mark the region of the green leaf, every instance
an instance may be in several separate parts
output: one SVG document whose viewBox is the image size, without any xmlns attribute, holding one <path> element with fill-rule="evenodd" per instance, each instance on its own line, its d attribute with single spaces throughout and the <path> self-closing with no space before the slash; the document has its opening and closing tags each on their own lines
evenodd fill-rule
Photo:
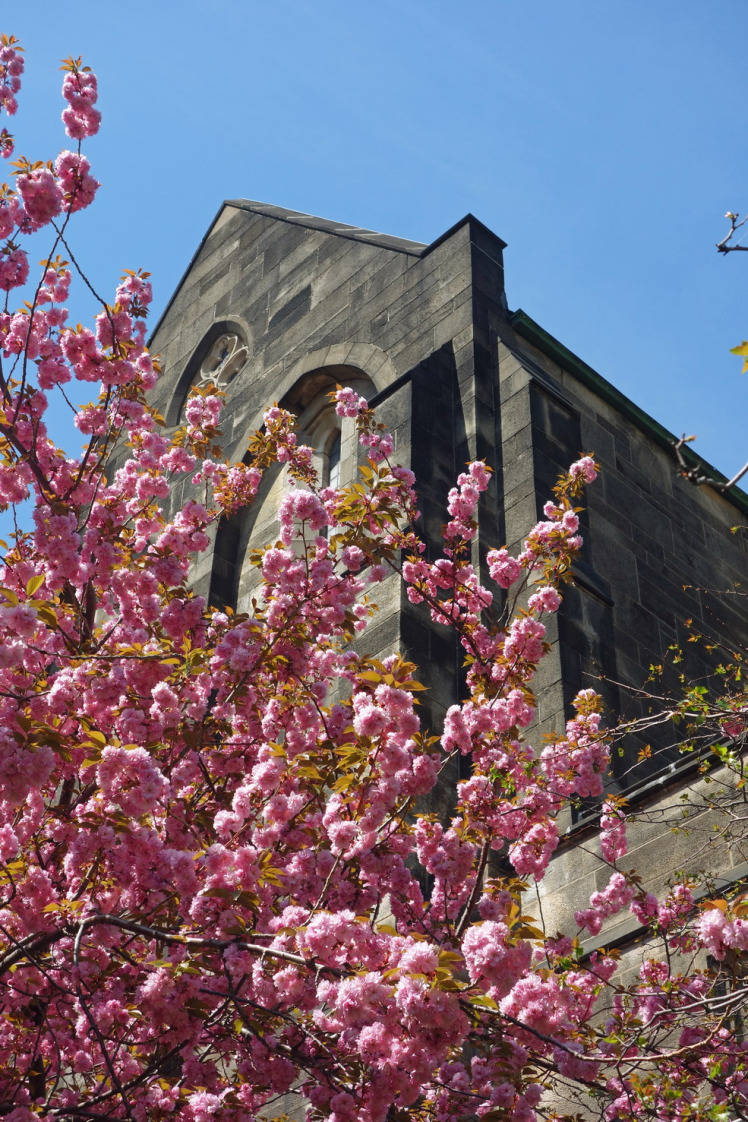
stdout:
<svg viewBox="0 0 748 1122">
<path fill-rule="evenodd" d="M 38 618 L 48 625 L 54 627 L 58 625 L 58 618 L 53 608 L 48 603 L 44 603 L 36 606 L 36 610 Z"/>
</svg>

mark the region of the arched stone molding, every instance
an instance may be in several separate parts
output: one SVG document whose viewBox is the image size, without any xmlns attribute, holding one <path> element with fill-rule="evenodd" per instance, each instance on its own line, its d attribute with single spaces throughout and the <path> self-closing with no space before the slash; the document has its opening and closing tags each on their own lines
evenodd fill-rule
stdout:
<svg viewBox="0 0 748 1122">
<path fill-rule="evenodd" d="M 375 344 L 357 342 L 332 345 L 307 353 L 283 371 L 279 365 L 277 374 L 273 380 L 275 400 L 284 403 L 289 394 L 293 394 L 297 384 L 308 375 L 325 369 L 333 378 L 339 375 L 338 380 L 348 382 L 357 372 L 371 383 L 371 393 L 377 393 L 384 389 L 398 377 L 398 372 L 387 354 Z M 257 427 L 261 422 L 260 415 L 253 427 Z"/>
<path fill-rule="evenodd" d="M 247 368 L 252 356 L 252 336 L 248 325 L 239 316 L 217 318 L 207 330 L 193 352 L 176 384 L 165 418 L 167 425 L 173 426 L 179 423 L 184 405 L 191 387 L 200 380 L 204 365 L 208 363 L 215 367 L 220 387 L 231 384 L 236 376 Z M 227 343 L 227 358 L 230 366 L 229 377 L 221 382 L 221 369 L 220 356 L 213 353 L 224 337 Z M 210 373 L 207 369 L 203 376 L 208 379 Z"/>
<path fill-rule="evenodd" d="M 300 359 L 290 368 L 284 380 L 290 388 L 295 382 L 306 374 L 321 368 L 344 367 L 357 369 L 372 381 L 376 393 L 380 391 L 397 378 L 398 374 L 390 358 L 380 347 L 370 343 L 355 342 L 337 344 L 311 352 Z"/>
</svg>

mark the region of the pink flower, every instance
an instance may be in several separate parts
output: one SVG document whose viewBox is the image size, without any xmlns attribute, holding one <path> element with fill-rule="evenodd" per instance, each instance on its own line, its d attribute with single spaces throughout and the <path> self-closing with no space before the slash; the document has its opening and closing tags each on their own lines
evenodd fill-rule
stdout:
<svg viewBox="0 0 748 1122">
<path fill-rule="evenodd" d="M 463 711 L 460 706 L 454 705 L 447 710 L 444 721 L 444 731 L 442 737 L 442 745 L 447 753 L 457 748 L 464 754 L 470 752 L 472 747 L 472 739 L 466 723 Z"/>
<path fill-rule="evenodd" d="M 530 944 L 524 941 L 516 942 L 510 940 L 508 927 L 503 922 L 488 920 L 474 924 L 468 928 L 462 943 L 462 950 L 471 984 L 481 983 L 483 988 L 490 988 L 493 995 L 502 996 L 509 992 L 521 974 L 529 967 L 532 953 Z"/>
<path fill-rule="evenodd" d="M 24 60 L 20 50 L 13 46 L 12 40 L 0 48 L 0 111 L 4 110 L 9 115 L 15 114 L 17 107 L 16 95 L 20 88 L 20 77 L 24 69 Z M 13 1122 L 21 1122 L 20 1118 Z"/>
<path fill-rule="evenodd" d="M 290 544 L 299 533 L 305 528 L 315 533 L 324 528 L 328 522 L 326 509 L 320 499 L 313 492 L 302 490 L 291 490 L 286 493 L 281 501 L 279 513 L 279 518 L 281 526 L 281 538 L 285 544 Z"/>
<path fill-rule="evenodd" d="M 557 611 L 562 601 L 560 595 L 556 589 L 550 586 L 546 586 L 539 589 L 531 595 L 528 601 L 528 609 L 532 611 L 540 612 L 544 611 L 553 612 Z"/>
<path fill-rule="evenodd" d="M 596 934 L 601 930 L 604 920 L 614 915 L 629 905 L 636 895 L 636 887 L 625 875 L 616 871 L 611 877 L 606 888 L 592 893 L 589 908 L 575 912 L 575 919 L 581 927 L 587 927 L 591 934 Z"/>
<path fill-rule="evenodd" d="M 192 1094 L 188 1097 L 187 1101 L 192 1113 L 191 1115 L 193 1122 L 210 1122 L 216 1115 L 220 1111 L 223 1095 L 218 1095 L 204 1091 L 200 1091 Z"/>
<path fill-rule="evenodd" d="M 431 975 L 435 973 L 439 963 L 438 948 L 426 942 L 415 942 L 403 952 L 399 965 L 399 969 L 404 972 Z"/>
<path fill-rule="evenodd" d="M 546 629 L 542 623 L 529 617 L 515 619 L 510 626 L 509 633 L 504 646 L 504 652 L 507 659 L 521 658 L 532 663 L 538 662 L 544 653 L 542 644 Z"/>
<path fill-rule="evenodd" d="M 385 726 L 387 719 L 384 710 L 374 704 L 369 696 L 365 694 L 356 694 L 353 699 L 354 707 L 354 718 L 353 723 L 354 729 L 359 736 L 374 737 L 378 735 Z"/>
<path fill-rule="evenodd" d="M 696 922 L 695 929 L 703 945 L 719 962 L 724 958 L 728 945 L 727 935 L 728 923 L 727 917 L 724 912 L 716 908 L 704 910 Z"/>
<path fill-rule="evenodd" d="M 28 278 L 29 270 L 28 258 L 24 250 L 20 248 L 11 248 L 10 243 L 0 248 L 0 289 L 7 291 L 24 284 Z"/>
<path fill-rule="evenodd" d="M 509 848 L 509 858 L 519 876 L 533 876 L 536 881 L 541 880 L 547 868 L 550 858 L 558 844 L 558 831 L 555 821 L 551 819 L 533 825 Z"/>
<path fill-rule="evenodd" d="M 355 418 L 364 410 L 368 407 L 366 399 L 359 395 L 350 387 L 341 387 L 336 391 L 335 398 L 335 410 L 338 416 Z"/>
<path fill-rule="evenodd" d="M 43 167 L 21 175 L 17 179 L 19 193 L 24 204 L 26 213 L 34 229 L 44 226 L 62 210 L 63 197 L 54 175 L 48 168 Z"/>
<path fill-rule="evenodd" d="M 90 205 L 100 184 L 90 173 L 90 165 L 85 156 L 67 151 L 61 151 L 55 162 L 55 172 L 60 189 L 63 195 L 66 209 L 72 212 L 77 211 Z M 120 302 L 118 289 L 118 304 Z"/>
<path fill-rule="evenodd" d="M 127 749 L 108 746 L 103 749 L 101 762 L 97 768 L 97 776 L 103 795 L 110 801 L 119 805 L 126 814 L 138 817 L 153 809 L 158 801 L 169 793 L 170 784 L 148 752 L 142 748 Z"/>
<path fill-rule="evenodd" d="M 10 237 L 13 231 L 20 221 L 23 214 L 23 210 L 17 197 L 13 195 L 0 196 L 0 240 L 4 240 Z"/>
<path fill-rule="evenodd" d="M 579 460 L 572 464 L 569 470 L 569 474 L 574 478 L 581 478 L 587 483 L 592 483 L 597 477 L 597 468 L 595 462 L 591 456 L 584 456 Z"/>
<path fill-rule="evenodd" d="M 622 810 L 607 799 L 603 805 L 600 822 L 600 842 L 602 854 L 606 861 L 613 862 L 627 853 L 626 827 L 625 815 Z"/>
<path fill-rule="evenodd" d="M 185 418 L 190 425 L 196 428 L 211 428 L 217 424 L 222 406 L 221 399 L 214 395 L 194 396 L 189 399 L 184 410 Z"/>
<path fill-rule="evenodd" d="M 95 135 L 98 131 L 102 114 L 93 106 L 97 99 L 97 83 L 95 75 L 89 70 L 77 70 L 66 73 L 63 83 L 62 92 L 69 106 L 61 114 L 68 136 L 76 140 Z"/>
<path fill-rule="evenodd" d="M 506 549 L 502 549 L 489 551 L 486 558 L 491 578 L 503 588 L 507 588 L 519 578 L 522 572 L 522 566 L 515 558 L 511 557 Z"/>
</svg>

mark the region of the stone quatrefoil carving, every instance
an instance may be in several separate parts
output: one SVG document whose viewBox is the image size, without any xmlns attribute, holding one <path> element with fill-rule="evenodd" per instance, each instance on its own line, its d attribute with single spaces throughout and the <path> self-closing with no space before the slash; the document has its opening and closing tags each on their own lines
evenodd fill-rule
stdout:
<svg viewBox="0 0 748 1122">
<path fill-rule="evenodd" d="M 226 333 L 221 335 L 216 339 L 202 363 L 195 383 L 199 386 L 204 386 L 210 383 L 218 387 L 223 387 L 229 384 L 242 368 L 247 360 L 249 352 L 247 347 L 237 333 Z"/>
</svg>

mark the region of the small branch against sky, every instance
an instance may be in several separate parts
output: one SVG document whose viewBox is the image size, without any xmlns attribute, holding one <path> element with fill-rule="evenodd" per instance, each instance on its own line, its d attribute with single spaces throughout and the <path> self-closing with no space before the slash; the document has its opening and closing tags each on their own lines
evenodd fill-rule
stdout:
<svg viewBox="0 0 748 1122">
<path fill-rule="evenodd" d="M 694 434 L 688 436 L 684 433 L 673 445 L 679 468 L 678 474 L 690 482 L 697 485 L 708 485 L 724 493 L 736 484 L 748 471 L 748 462 L 741 467 L 729 480 L 720 480 L 706 473 L 703 469 L 703 464 L 699 463 L 689 466 L 683 455 L 683 447 L 696 439 Z"/>
<path fill-rule="evenodd" d="M 729 480 L 721 480 L 703 470 L 704 465 L 700 463 L 689 465 L 682 452 L 685 445 L 694 441 L 696 436 L 683 434 L 673 445 L 678 465 L 678 475 L 696 485 L 708 485 L 723 493 L 735 486 L 748 471 L 748 461 Z M 748 246 L 733 241 L 739 231 L 748 221 L 748 214 L 741 219 L 738 212 L 727 211 L 724 217 L 730 221 L 730 230 L 716 245 L 717 252 L 726 255 L 732 252 L 748 250 Z M 730 349 L 730 353 L 740 356 L 744 360 L 742 373 L 748 372 L 748 341 L 744 341 L 737 346 Z"/>
<path fill-rule="evenodd" d="M 716 244 L 717 251 L 722 254 L 726 254 L 737 251 L 748 251 L 748 246 L 732 241 L 738 232 L 748 220 L 748 215 L 739 221 L 739 214 L 736 212 L 727 211 L 724 217 L 730 221 L 730 229 L 726 235 Z"/>
</svg>

